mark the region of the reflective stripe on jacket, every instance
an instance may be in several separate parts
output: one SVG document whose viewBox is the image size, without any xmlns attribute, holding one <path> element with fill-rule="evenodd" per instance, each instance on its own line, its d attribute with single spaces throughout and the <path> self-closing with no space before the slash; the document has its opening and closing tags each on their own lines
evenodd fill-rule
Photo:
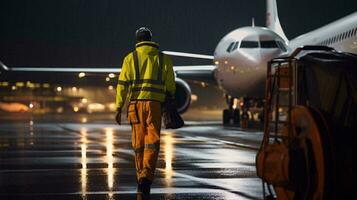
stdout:
<svg viewBox="0 0 357 200">
<path fill-rule="evenodd" d="M 136 50 L 126 56 L 123 62 L 122 69 L 118 80 L 116 102 L 117 108 L 122 108 L 127 97 L 132 100 L 154 100 L 162 102 L 165 100 L 166 92 L 174 94 L 176 88 L 175 85 L 175 79 L 171 60 L 168 56 L 163 54 L 158 51 L 158 44 L 153 42 L 145 41 L 136 44 Z M 135 59 L 135 54 L 137 54 L 137 59 Z M 131 95 L 127 96 L 129 91 Z M 160 65 L 160 59 L 162 62 Z"/>
</svg>

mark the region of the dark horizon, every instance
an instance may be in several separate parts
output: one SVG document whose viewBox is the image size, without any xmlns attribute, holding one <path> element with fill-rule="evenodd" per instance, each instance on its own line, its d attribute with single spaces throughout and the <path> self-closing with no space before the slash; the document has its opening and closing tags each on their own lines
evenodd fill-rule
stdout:
<svg viewBox="0 0 357 200">
<path fill-rule="evenodd" d="M 253 16 L 257 26 L 265 26 L 265 1 L 260 0 L 246 1 L 241 0 L 209 1 L 200 0 L 194 1 L 157 1 L 135 0 L 126 2 L 109 0 L 103 1 L 74 0 L 66 1 L 47 1 L 41 0 L 33 1 L 13 0 L 0 2 L 0 19 L 2 27 L 0 34 L 0 60 L 10 66 L 120 66 L 123 58 L 134 47 L 134 31 L 141 26 L 146 26 L 152 29 L 155 41 L 159 42 L 162 50 L 180 51 L 212 55 L 216 45 L 222 37 L 232 30 L 244 26 L 250 26 Z M 307 0 L 297 1 L 281 1 L 277 1 L 280 20 L 287 37 L 291 39 L 303 33 L 310 31 L 354 12 L 357 7 L 357 2 L 350 0 L 345 1 L 321 0 L 311 2 Z M 205 62 L 189 59 L 175 59 L 175 64 L 200 64 Z"/>
</svg>

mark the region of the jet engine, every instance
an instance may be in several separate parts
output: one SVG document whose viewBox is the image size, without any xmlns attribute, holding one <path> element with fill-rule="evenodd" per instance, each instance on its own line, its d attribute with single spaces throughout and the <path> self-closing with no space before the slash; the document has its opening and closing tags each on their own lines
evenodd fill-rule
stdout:
<svg viewBox="0 0 357 200">
<path fill-rule="evenodd" d="M 191 89 L 189 85 L 185 81 L 181 79 L 176 77 L 175 79 L 176 81 L 176 89 L 175 98 L 177 106 L 178 111 L 179 113 L 183 113 L 189 108 L 191 100 Z"/>
</svg>

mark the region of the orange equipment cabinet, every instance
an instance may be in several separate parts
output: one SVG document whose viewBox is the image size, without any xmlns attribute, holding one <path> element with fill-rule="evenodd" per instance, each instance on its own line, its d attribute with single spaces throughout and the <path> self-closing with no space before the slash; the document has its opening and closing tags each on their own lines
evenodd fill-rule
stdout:
<svg viewBox="0 0 357 200">
<path fill-rule="evenodd" d="M 264 135 L 262 143 L 256 157 L 257 175 L 263 180 L 263 191 L 265 199 L 291 200 L 310 199 L 314 200 L 331 199 L 354 199 L 354 183 L 356 179 L 356 157 L 357 115 L 357 55 L 337 52 L 332 48 L 321 46 L 306 46 L 297 49 L 289 56 L 274 59 L 268 63 L 265 98 L 265 108 Z"/>
</svg>

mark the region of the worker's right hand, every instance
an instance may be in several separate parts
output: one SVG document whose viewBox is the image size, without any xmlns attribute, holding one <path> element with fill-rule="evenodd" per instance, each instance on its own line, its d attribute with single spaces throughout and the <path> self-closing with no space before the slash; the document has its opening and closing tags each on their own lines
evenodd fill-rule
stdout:
<svg viewBox="0 0 357 200">
<path fill-rule="evenodd" d="M 121 111 L 117 111 L 115 118 L 116 121 L 118 125 L 121 125 Z"/>
</svg>

